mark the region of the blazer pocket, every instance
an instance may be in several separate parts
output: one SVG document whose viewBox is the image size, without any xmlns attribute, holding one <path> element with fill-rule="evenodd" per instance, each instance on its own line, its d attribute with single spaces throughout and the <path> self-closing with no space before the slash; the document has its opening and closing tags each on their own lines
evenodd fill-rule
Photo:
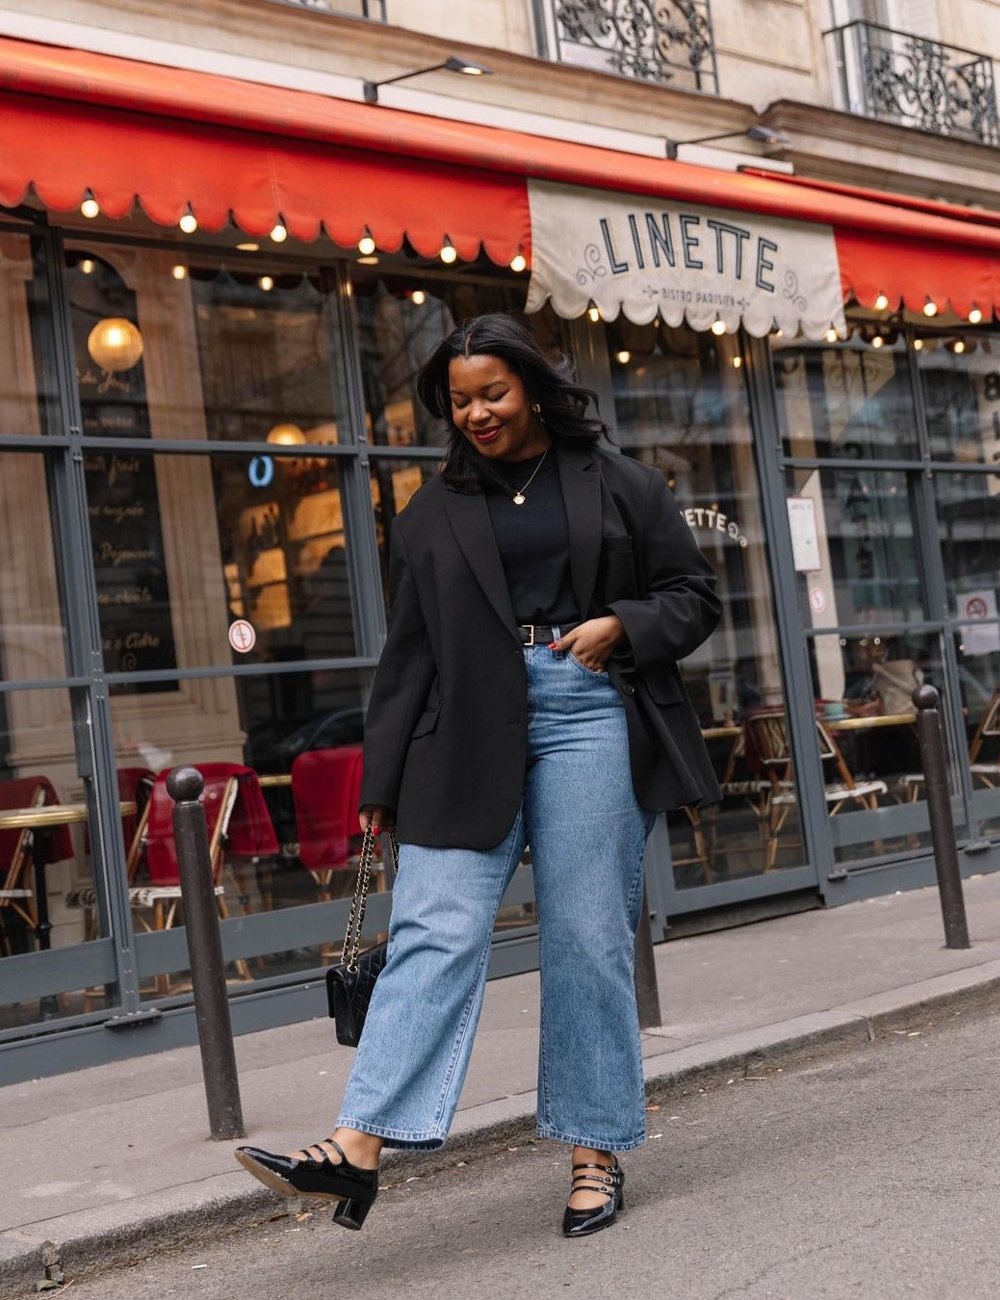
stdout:
<svg viewBox="0 0 1000 1300">
<path fill-rule="evenodd" d="M 440 702 L 424 711 L 418 718 L 411 736 L 411 741 L 434 731 L 438 723 L 441 706 Z"/>
<path fill-rule="evenodd" d="M 681 680 L 676 674 L 664 673 L 660 674 L 643 674 L 646 686 L 653 701 L 659 705 L 671 705 L 683 702 L 685 697 Z"/>
</svg>

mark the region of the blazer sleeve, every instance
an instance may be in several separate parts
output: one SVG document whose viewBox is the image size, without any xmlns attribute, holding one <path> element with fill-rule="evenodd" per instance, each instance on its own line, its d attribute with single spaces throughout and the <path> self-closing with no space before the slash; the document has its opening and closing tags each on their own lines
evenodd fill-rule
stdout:
<svg viewBox="0 0 1000 1300">
<path fill-rule="evenodd" d="M 722 606 L 715 592 L 717 577 L 698 547 L 690 529 L 659 471 L 651 474 L 643 508 L 637 570 L 647 593 L 644 597 L 615 601 L 607 607 L 621 620 L 637 669 L 673 664 L 691 653 L 708 638 L 719 622 Z"/>
<path fill-rule="evenodd" d="M 403 529 L 397 521 L 390 534 L 390 607 L 388 635 L 376 670 L 366 717 L 360 807 L 371 806 L 395 810 L 409 743 L 417 720 L 424 709 L 436 671 L 432 651 L 407 552 Z"/>
</svg>

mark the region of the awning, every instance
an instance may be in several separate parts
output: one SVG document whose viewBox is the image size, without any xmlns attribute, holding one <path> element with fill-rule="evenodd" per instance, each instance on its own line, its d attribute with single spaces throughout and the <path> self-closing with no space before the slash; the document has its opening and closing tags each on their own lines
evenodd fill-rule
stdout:
<svg viewBox="0 0 1000 1300">
<path fill-rule="evenodd" d="M 631 242 L 630 211 L 648 234 L 646 219 L 682 231 L 681 217 L 699 217 L 706 241 L 689 247 L 689 264 L 742 244 L 771 290 L 754 285 L 748 299 L 713 285 L 704 292 L 737 300 L 738 315 L 758 331 L 766 315 L 760 294 L 785 295 L 774 318 L 817 331 L 828 303 L 801 291 L 801 266 L 763 263 L 775 260 L 757 240 L 834 249 L 840 292 L 870 306 L 879 294 L 918 310 L 928 298 L 965 316 L 974 305 L 987 316 L 1000 309 L 1000 215 L 829 188 L 660 160 L 220 77 L 0 38 L 0 205 L 16 206 L 33 190 L 46 206 L 61 212 L 76 209 L 89 189 L 108 217 L 123 218 L 137 204 L 155 223 L 173 227 L 189 207 L 205 230 L 221 230 L 232 220 L 246 233 L 263 237 L 280 221 L 293 237 L 311 241 L 324 233 L 338 245 L 352 248 L 367 228 L 381 249 L 396 252 L 406 237 L 421 256 L 435 256 L 447 238 L 465 261 L 483 252 L 500 265 L 519 252 L 532 259 L 532 206 L 546 187 L 570 187 L 582 204 L 611 190 L 624 197 L 624 235 Z M 605 314 L 649 312 L 648 293 L 641 312 L 609 262 L 608 283 L 624 290 L 610 299 Z M 578 311 L 581 294 L 568 303 L 561 287 L 541 281 L 539 266 L 531 294 L 535 304 L 551 295 L 560 310 Z M 680 287 L 661 240 L 658 288 Z M 573 252 L 547 271 L 573 280 L 581 266 Z M 683 304 L 688 320 L 704 329 L 708 302 Z M 748 225 L 733 214 L 754 217 L 751 235 L 720 234 L 721 225 Z M 611 232 L 615 263 L 621 266 L 627 246 Z M 731 328 L 733 305 L 723 303 L 718 315 Z"/>
</svg>

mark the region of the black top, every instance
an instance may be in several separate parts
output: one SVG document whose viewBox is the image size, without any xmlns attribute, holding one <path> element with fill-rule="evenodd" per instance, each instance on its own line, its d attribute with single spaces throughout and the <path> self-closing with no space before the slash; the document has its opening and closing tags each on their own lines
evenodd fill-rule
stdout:
<svg viewBox="0 0 1000 1300">
<path fill-rule="evenodd" d="M 518 506 L 513 501 L 514 492 L 526 484 L 542 460 L 541 456 L 513 463 L 493 462 L 510 485 L 509 493 L 489 484 L 486 489 L 488 508 L 505 574 L 516 620 L 520 624 L 566 624 L 578 622 L 580 617 L 571 581 L 569 530 L 554 448 L 550 448 L 540 468 L 525 492 L 525 504 Z"/>
</svg>

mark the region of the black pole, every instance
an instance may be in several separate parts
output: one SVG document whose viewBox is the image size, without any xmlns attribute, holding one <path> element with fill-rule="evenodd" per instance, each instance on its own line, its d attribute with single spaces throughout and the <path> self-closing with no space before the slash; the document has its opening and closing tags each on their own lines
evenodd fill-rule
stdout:
<svg viewBox="0 0 1000 1300">
<path fill-rule="evenodd" d="M 642 903 L 642 909 L 635 939 L 635 962 L 634 979 L 640 1029 L 647 1029 L 660 1026 L 662 1022 L 656 975 L 654 950 L 647 899 L 644 888 Z"/>
<path fill-rule="evenodd" d="M 964 949 L 970 945 L 948 783 L 946 756 L 938 707 L 940 694 L 932 685 L 924 684 L 913 691 L 912 700 L 917 712 L 917 729 L 930 823 L 931 837 L 947 948 Z"/>
<path fill-rule="evenodd" d="M 167 780 L 167 789 L 174 801 L 173 822 L 179 867 L 189 961 L 210 1128 L 211 1139 L 226 1140 L 245 1136 L 227 993 L 216 897 L 214 890 L 204 808 L 198 801 L 205 784 L 199 771 L 191 767 L 174 768 Z"/>
</svg>

